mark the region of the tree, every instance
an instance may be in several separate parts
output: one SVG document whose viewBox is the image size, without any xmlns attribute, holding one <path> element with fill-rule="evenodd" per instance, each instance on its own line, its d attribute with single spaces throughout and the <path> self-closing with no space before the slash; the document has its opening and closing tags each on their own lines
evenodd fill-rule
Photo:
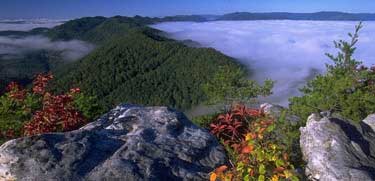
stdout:
<svg viewBox="0 0 375 181">
<path fill-rule="evenodd" d="M 208 97 L 208 104 L 214 104 L 223 103 L 227 105 L 231 103 L 238 102 L 249 102 L 252 98 L 256 98 L 260 95 L 265 96 L 270 95 L 272 92 L 273 82 L 270 80 L 266 80 L 263 86 L 259 85 L 255 81 L 248 79 L 244 70 L 240 68 L 234 69 L 226 66 L 222 66 L 215 75 L 213 79 L 208 82 L 209 83 L 204 84 L 203 89 L 205 93 Z"/>
<path fill-rule="evenodd" d="M 326 55 L 334 62 L 330 65 L 326 64 L 327 72 L 325 75 L 320 75 L 308 82 L 308 84 L 300 90 L 305 94 L 301 97 L 295 97 L 290 99 L 290 110 L 304 119 L 314 112 L 328 111 L 332 114 L 336 114 L 355 121 L 359 121 L 365 118 L 367 115 L 375 112 L 375 67 L 369 68 L 365 67 L 361 62 L 353 58 L 353 55 L 356 49 L 355 46 L 359 39 L 359 32 L 362 27 L 361 23 L 356 26 L 354 34 L 349 33 L 350 40 L 349 42 L 342 40 L 333 42 L 335 46 L 339 51 L 336 56 L 329 54 Z"/>
</svg>

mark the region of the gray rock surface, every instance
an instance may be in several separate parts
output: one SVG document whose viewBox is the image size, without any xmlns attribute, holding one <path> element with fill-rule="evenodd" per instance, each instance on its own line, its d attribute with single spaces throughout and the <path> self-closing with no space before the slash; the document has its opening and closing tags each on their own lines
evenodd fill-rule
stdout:
<svg viewBox="0 0 375 181">
<path fill-rule="evenodd" d="M 208 179 L 208 173 L 220 165 L 225 164 L 227 159 L 223 147 L 219 145 L 218 141 L 206 131 L 194 125 L 182 114 L 164 107 L 142 107 L 127 105 L 121 105 L 96 121 L 85 126 L 79 130 L 65 133 L 54 133 L 22 138 L 7 142 L 0 147 L 0 180 L 10 179 L 23 180 L 123 180 L 129 181 L 136 180 L 203 180 Z"/>
<path fill-rule="evenodd" d="M 277 119 L 281 117 L 284 112 L 285 114 L 285 120 L 289 122 L 292 125 L 296 125 L 300 122 L 300 118 L 287 112 L 287 109 L 279 105 L 276 105 L 268 103 L 265 103 L 260 105 L 260 108 L 262 108 L 265 114 L 270 115 Z"/>
<path fill-rule="evenodd" d="M 373 124 L 375 120 L 375 115 L 371 115 L 359 124 L 360 126 L 352 124 L 342 119 L 322 117 L 316 114 L 312 114 L 308 119 L 306 126 L 300 129 L 301 132 L 300 143 L 304 158 L 307 163 L 306 169 L 305 171 L 310 180 L 333 181 L 339 180 L 342 181 L 351 180 L 355 181 L 364 180 L 375 180 L 375 135 Z"/>
</svg>

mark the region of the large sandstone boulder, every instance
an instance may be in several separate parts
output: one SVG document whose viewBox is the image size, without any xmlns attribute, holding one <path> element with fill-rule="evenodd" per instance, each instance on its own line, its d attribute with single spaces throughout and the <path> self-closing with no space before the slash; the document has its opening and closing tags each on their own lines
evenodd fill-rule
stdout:
<svg viewBox="0 0 375 181">
<path fill-rule="evenodd" d="M 0 146 L 0 180 L 10 179 L 25 180 L 122 180 L 130 181 L 137 180 L 203 180 L 208 179 L 208 174 L 217 167 L 226 163 L 227 159 L 224 150 L 217 140 L 206 131 L 194 125 L 182 114 L 164 107 L 142 107 L 127 105 L 122 105 L 111 111 L 98 120 L 78 130 L 65 133 L 54 133 L 22 138 L 10 141 Z"/>
<path fill-rule="evenodd" d="M 354 125 L 344 120 L 336 118 L 321 118 L 318 114 L 313 114 L 308 119 L 306 127 L 300 129 L 301 132 L 300 143 L 304 158 L 307 163 L 305 172 L 309 179 L 313 180 L 330 181 L 334 181 L 338 180 L 342 181 L 351 180 L 356 181 L 375 180 L 375 132 L 374 128 L 375 119 L 375 115 L 371 115 L 359 124 L 361 125 L 359 126 Z"/>
</svg>

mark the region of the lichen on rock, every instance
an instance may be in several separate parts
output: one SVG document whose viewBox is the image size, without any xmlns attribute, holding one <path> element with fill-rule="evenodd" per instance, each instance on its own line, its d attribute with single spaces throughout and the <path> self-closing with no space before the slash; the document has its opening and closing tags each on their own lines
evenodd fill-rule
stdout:
<svg viewBox="0 0 375 181">
<path fill-rule="evenodd" d="M 314 180 L 328 181 L 343 180 L 375 180 L 375 134 L 367 134 L 371 127 L 370 122 L 374 122 L 375 115 L 371 115 L 360 124 L 361 126 L 355 125 L 343 119 L 335 118 L 322 117 L 316 114 L 312 114 L 307 120 L 306 127 L 300 128 L 301 134 L 300 143 L 304 158 L 307 163 L 305 172 L 309 179 Z"/>
<path fill-rule="evenodd" d="M 21 138 L 7 142 L 0 149 L 0 179 L 35 180 L 129 180 L 208 180 L 209 172 L 228 161 L 223 148 L 216 139 L 205 130 L 194 125 L 181 113 L 166 107 L 143 107 L 131 105 L 120 105 L 99 119 L 75 131 L 64 133 L 53 133 Z"/>
</svg>

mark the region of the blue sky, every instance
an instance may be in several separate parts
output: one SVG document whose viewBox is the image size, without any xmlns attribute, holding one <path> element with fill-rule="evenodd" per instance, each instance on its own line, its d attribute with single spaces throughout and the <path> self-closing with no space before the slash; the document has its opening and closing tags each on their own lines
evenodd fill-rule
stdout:
<svg viewBox="0 0 375 181">
<path fill-rule="evenodd" d="M 131 16 L 137 15 L 150 16 L 161 16 L 181 14 L 221 14 L 238 11 L 259 12 L 305 12 L 328 11 L 363 12 L 375 13 L 375 0 L 0 0 L 0 19 L 5 18 L 72 18 L 86 16 L 93 16 L 97 15 L 106 16 L 120 15 Z"/>
</svg>

